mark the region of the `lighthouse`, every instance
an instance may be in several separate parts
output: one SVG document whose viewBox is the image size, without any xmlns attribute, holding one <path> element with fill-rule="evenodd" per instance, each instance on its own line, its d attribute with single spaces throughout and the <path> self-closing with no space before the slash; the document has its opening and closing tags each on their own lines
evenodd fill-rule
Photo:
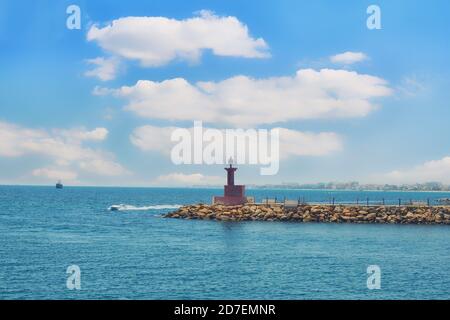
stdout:
<svg viewBox="0 0 450 320">
<path fill-rule="evenodd" d="M 224 168 L 227 172 L 227 183 L 224 187 L 224 196 L 213 196 L 213 204 L 233 205 L 237 205 L 244 204 L 248 201 L 245 195 L 245 185 L 235 185 L 235 179 L 234 175 L 237 170 L 237 167 L 233 167 L 233 162 L 230 157 L 229 163 L 229 167 Z"/>
</svg>

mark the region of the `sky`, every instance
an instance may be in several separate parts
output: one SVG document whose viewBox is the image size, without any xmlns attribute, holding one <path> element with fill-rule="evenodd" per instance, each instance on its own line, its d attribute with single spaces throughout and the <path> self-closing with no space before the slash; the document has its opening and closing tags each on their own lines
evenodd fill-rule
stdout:
<svg viewBox="0 0 450 320">
<path fill-rule="evenodd" d="M 21 1 L 4 0 L 0 5 L 0 184 L 53 184 L 60 179 L 67 185 L 158 186 L 220 185 L 226 181 L 222 164 L 174 164 L 170 156 L 173 145 L 169 135 L 175 128 L 191 128 L 196 120 L 208 128 L 280 129 L 280 159 L 278 174 L 260 175 L 260 165 L 240 165 L 236 181 L 250 184 L 309 183 L 327 181 L 359 181 L 365 183 L 412 183 L 432 181 L 450 183 L 450 110 L 449 21 L 450 3 L 444 0 L 426 1 L 213 1 Z M 369 29 L 367 7 L 377 5 L 380 10 L 381 29 Z M 66 9 L 75 4 L 80 10 L 80 29 L 69 29 L 66 24 L 74 12 Z"/>
</svg>

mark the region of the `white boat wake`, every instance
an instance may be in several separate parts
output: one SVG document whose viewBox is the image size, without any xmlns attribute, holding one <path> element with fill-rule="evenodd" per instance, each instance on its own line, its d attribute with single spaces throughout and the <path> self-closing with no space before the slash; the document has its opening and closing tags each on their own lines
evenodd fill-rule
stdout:
<svg viewBox="0 0 450 320">
<path fill-rule="evenodd" d="M 160 205 L 140 206 L 136 206 L 124 204 L 119 204 L 117 205 L 113 205 L 108 208 L 108 210 L 113 211 L 144 211 L 151 210 L 172 209 L 177 209 L 181 207 L 181 205 L 174 205 L 166 204 Z"/>
</svg>

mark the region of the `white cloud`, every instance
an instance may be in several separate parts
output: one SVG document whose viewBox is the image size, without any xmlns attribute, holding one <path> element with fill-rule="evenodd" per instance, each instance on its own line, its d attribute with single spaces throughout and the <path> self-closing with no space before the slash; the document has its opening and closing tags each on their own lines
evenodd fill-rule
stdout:
<svg viewBox="0 0 450 320">
<path fill-rule="evenodd" d="M 343 53 L 335 55 L 330 57 L 330 61 L 334 63 L 348 65 L 363 61 L 368 59 L 367 55 L 361 52 L 354 52 L 348 51 Z"/>
<path fill-rule="evenodd" d="M 396 170 L 382 176 L 382 179 L 386 182 L 399 184 L 404 183 L 421 183 L 434 181 L 439 182 L 446 183 L 450 183 L 450 156 L 447 156 L 439 160 L 433 160 L 426 162 L 422 164 L 409 169 L 401 170 Z"/>
<path fill-rule="evenodd" d="M 402 95 L 408 97 L 414 97 L 421 93 L 427 89 L 423 82 L 416 77 L 418 76 L 413 75 L 411 76 L 406 76 L 402 79 L 400 84 L 396 91 L 397 91 Z"/>
<path fill-rule="evenodd" d="M 159 176 L 154 182 L 159 185 L 170 186 L 195 186 L 216 185 L 222 185 L 225 183 L 223 177 L 215 176 L 208 176 L 198 173 L 191 174 L 175 173 L 169 173 L 171 174 L 163 175 Z"/>
<path fill-rule="evenodd" d="M 110 58 L 99 57 L 95 58 L 86 60 L 88 64 L 95 66 L 92 70 L 85 71 L 85 76 L 92 77 L 96 77 L 102 81 L 106 81 L 111 80 L 115 78 L 118 70 L 119 64 L 119 59 L 114 57 Z"/>
<path fill-rule="evenodd" d="M 149 125 L 145 125 L 134 129 L 134 130 L 130 136 L 131 143 L 143 151 L 155 151 L 160 152 L 164 154 L 169 155 L 172 147 L 171 136 L 172 132 L 177 128 L 175 127 L 158 127 Z"/>
<path fill-rule="evenodd" d="M 92 89 L 92 94 L 95 96 L 103 96 L 111 94 L 114 94 L 114 90 L 98 86 L 95 86 L 93 90 Z"/>
<path fill-rule="evenodd" d="M 335 153 L 341 151 L 343 143 L 341 138 L 338 134 L 331 132 L 311 133 L 313 132 L 303 132 L 282 128 L 278 128 L 280 133 L 280 149 L 281 157 L 300 156 L 323 156 Z"/>
<path fill-rule="evenodd" d="M 93 158 L 89 158 L 79 163 L 79 167 L 85 171 L 91 173 L 98 175 L 105 176 L 118 176 L 130 173 L 119 164 L 106 158 L 102 157 L 95 157 Z"/>
<path fill-rule="evenodd" d="M 281 158 L 287 158 L 293 156 L 323 156 L 338 152 L 342 149 L 342 139 L 338 134 L 331 132 L 314 133 L 310 132 L 304 132 L 283 128 L 275 128 L 279 130 L 280 148 Z M 166 155 L 170 154 L 172 147 L 177 143 L 170 140 L 172 132 L 178 127 L 159 127 L 147 125 L 136 128 L 130 136 L 130 142 L 143 151 L 152 151 L 159 152 Z M 189 128 L 191 135 L 193 138 L 193 128 Z M 250 149 L 259 150 L 257 145 Z M 209 143 L 204 142 L 204 146 Z M 204 131 L 208 129 L 205 126 Z"/>
<path fill-rule="evenodd" d="M 109 133 L 106 128 L 95 128 L 94 130 L 88 131 L 83 128 L 76 128 L 78 129 L 60 130 L 55 130 L 56 133 L 69 140 L 73 142 L 92 141 L 102 141 L 106 139 Z"/>
<path fill-rule="evenodd" d="M 307 119 L 361 117 L 365 116 L 377 107 L 373 99 L 390 95 L 391 91 L 386 81 L 377 77 L 345 70 L 323 69 L 319 71 L 308 69 L 301 69 L 292 77 L 276 77 L 261 79 L 256 79 L 245 76 L 237 76 L 218 82 L 199 82 L 193 85 L 181 77 L 160 82 L 140 80 L 133 86 L 124 86 L 118 89 L 96 88 L 96 94 L 113 94 L 127 100 L 126 109 L 144 118 L 157 118 L 175 121 L 200 119 L 208 123 L 222 123 L 242 127 L 249 127 L 258 125 Z"/>
<path fill-rule="evenodd" d="M 36 177 L 42 177 L 48 180 L 54 181 L 62 179 L 63 180 L 67 182 L 68 181 L 75 181 L 77 177 L 77 173 L 73 171 L 60 169 L 44 168 L 39 168 L 32 171 L 32 175 Z"/>
<path fill-rule="evenodd" d="M 203 10 L 197 16 L 183 20 L 179 20 L 162 17 L 124 17 L 114 20 L 108 25 L 101 27 L 94 25 L 90 28 L 87 34 L 87 40 L 97 42 L 102 49 L 118 57 L 139 61 L 145 67 L 155 67 L 164 65 L 175 59 L 194 61 L 199 60 L 203 50 L 209 49 L 217 56 L 230 56 L 250 58 L 261 58 L 268 57 L 267 45 L 262 38 L 255 39 L 250 36 L 247 26 L 234 17 L 220 17 L 209 11 Z"/>
<path fill-rule="evenodd" d="M 107 129 L 103 128 L 97 128 L 91 131 L 83 129 L 72 129 L 68 130 L 56 129 L 48 131 L 40 129 L 31 129 L 4 122 L 0 122 L 0 157 L 16 157 L 32 155 L 36 155 L 41 156 L 49 160 L 52 164 L 52 168 L 46 168 L 36 169 L 31 174 L 35 176 L 53 178 L 58 172 L 63 176 L 75 179 L 77 174 L 81 172 L 89 172 L 101 176 L 121 175 L 129 172 L 119 164 L 115 162 L 113 155 L 104 151 L 87 147 L 82 144 L 87 141 L 101 141 L 105 139 L 108 133 Z"/>
</svg>

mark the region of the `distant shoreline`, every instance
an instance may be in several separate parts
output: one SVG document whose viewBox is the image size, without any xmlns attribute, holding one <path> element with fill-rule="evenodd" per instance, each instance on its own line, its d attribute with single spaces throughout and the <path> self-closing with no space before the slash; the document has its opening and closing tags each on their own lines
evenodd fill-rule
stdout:
<svg viewBox="0 0 450 320">
<path fill-rule="evenodd" d="M 270 187 L 247 186 L 246 189 L 249 190 L 253 190 L 284 191 L 315 191 L 319 192 L 323 191 L 328 192 L 375 192 L 384 193 L 399 192 L 410 193 L 414 192 L 429 193 L 450 193 L 450 190 L 408 190 L 396 189 L 390 190 L 368 189 L 326 189 L 292 188 Z M 91 185 L 64 185 L 64 188 L 116 188 L 139 189 L 209 189 L 213 190 L 222 189 L 224 186 L 125 186 Z M 0 187 L 36 187 L 55 188 L 55 185 L 48 185 L 38 184 L 34 185 L 30 184 L 0 184 Z"/>
<path fill-rule="evenodd" d="M 281 190 L 296 191 L 294 190 L 303 191 L 318 191 L 339 192 L 406 192 L 411 192 L 444 193 L 450 193 L 450 190 L 395 190 L 389 190 L 367 189 L 362 189 L 358 190 L 350 189 L 307 189 L 299 188 L 301 189 L 291 188 L 262 188 L 256 187 L 254 188 L 247 188 L 247 190 Z"/>
</svg>

